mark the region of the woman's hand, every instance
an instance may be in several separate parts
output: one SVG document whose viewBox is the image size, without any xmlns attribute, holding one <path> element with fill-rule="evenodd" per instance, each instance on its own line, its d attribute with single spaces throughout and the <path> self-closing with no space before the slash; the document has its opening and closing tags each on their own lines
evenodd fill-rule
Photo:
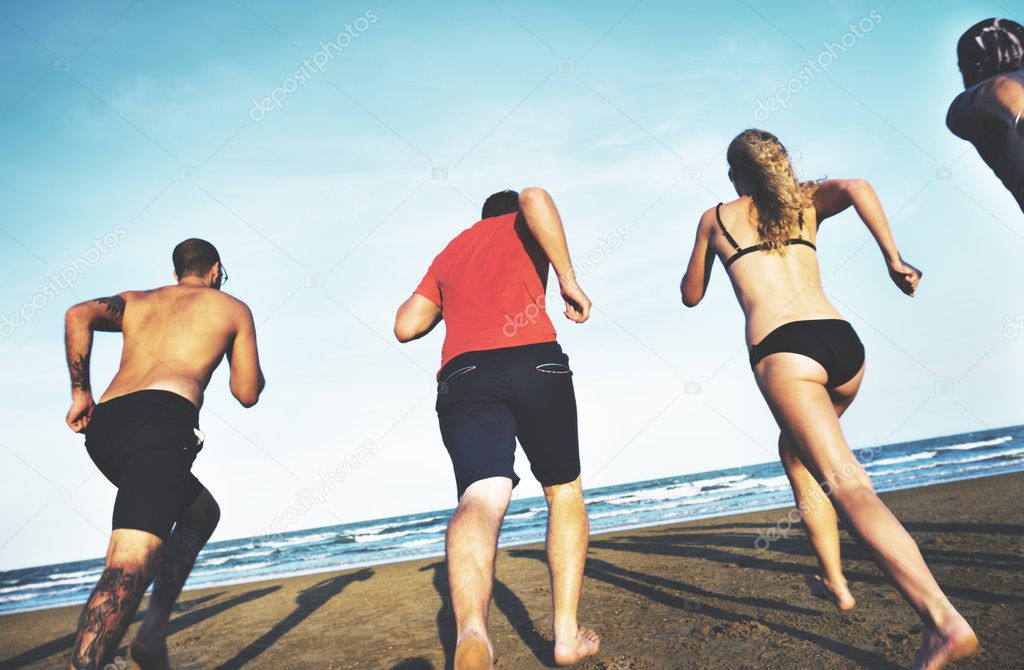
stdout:
<svg viewBox="0 0 1024 670">
<path fill-rule="evenodd" d="M 891 279 L 902 292 L 909 296 L 914 297 L 918 286 L 922 277 L 922 272 L 913 266 L 899 258 L 888 263 L 888 271 Z"/>
</svg>

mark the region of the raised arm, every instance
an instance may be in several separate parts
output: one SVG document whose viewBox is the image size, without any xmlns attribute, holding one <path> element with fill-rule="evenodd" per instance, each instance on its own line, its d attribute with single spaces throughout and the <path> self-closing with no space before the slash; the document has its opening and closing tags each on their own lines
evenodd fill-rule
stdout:
<svg viewBox="0 0 1024 670">
<path fill-rule="evenodd" d="M 910 296 L 914 295 L 922 275 L 921 271 L 902 260 L 880 201 L 872 186 L 864 179 L 836 179 L 823 181 L 817 188 L 813 198 L 819 224 L 824 220 L 846 210 L 852 205 L 873 236 L 885 260 L 890 277 L 900 290 Z"/>
<path fill-rule="evenodd" d="M 977 102 L 985 112 L 1001 120 L 1016 123 L 1018 131 L 1024 133 L 1024 72 L 1017 72 L 995 76 L 980 87 Z"/>
<path fill-rule="evenodd" d="M 693 307 L 700 303 L 704 296 L 709 283 L 715 257 L 714 251 L 710 243 L 712 228 L 714 224 L 714 210 L 708 210 L 703 215 L 698 225 L 695 242 L 688 265 L 680 286 L 683 304 L 688 307 Z"/>
<path fill-rule="evenodd" d="M 557 209 L 549 194 L 541 188 L 529 187 L 520 192 L 520 208 L 530 233 L 536 240 L 548 259 L 558 278 L 562 295 L 565 302 L 565 316 L 576 323 L 583 323 L 588 319 L 592 304 L 577 282 L 568 249 L 563 226 Z"/>
<path fill-rule="evenodd" d="M 232 394 L 244 408 L 251 407 L 257 403 L 260 395 L 265 387 L 265 379 L 259 363 L 255 325 L 251 311 L 246 305 L 240 303 L 236 333 L 227 354 L 230 370 L 230 387 Z"/>
<path fill-rule="evenodd" d="M 415 293 L 401 305 L 397 311 L 394 328 L 394 333 L 399 342 L 405 343 L 419 338 L 430 332 L 442 319 L 442 312 L 441 307 L 419 293 Z"/>
<path fill-rule="evenodd" d="M 71 381 L 72 399 L 72 406 L 66 417 L 66 424 L 76 432 L 84 432 L 89 422 L 94 404 L 91 388 L 90 373 L 90 362 L 94 331 L 117 332 L 122 331 L 122 321 L 126 303 L 127 292 L 112 296 L 95 299 L 75 305 L 67 310 L 65 317 L 65 340 L 66 358 Z"/>
</svg>

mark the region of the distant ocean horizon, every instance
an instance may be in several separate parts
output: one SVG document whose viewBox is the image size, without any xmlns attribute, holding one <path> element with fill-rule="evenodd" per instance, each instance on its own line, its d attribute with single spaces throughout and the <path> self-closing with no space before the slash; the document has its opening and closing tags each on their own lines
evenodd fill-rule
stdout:
<svg viewBox="0 0 1024 670">
<path fill-rule="evenodd" d="M 452 510 L 448 509 L 211 543 L 201 553 L 185 588 L 190 589 L 362 567 L 443 555 L 445 529 Z M 792 496 L 782 465 L 778 461 L 590 489 L 585 494 L 593 534 L 793 506 Z M 891 491 L 1022 471 L 1024 467 L 1024 425 L 856 449 L 855 453 L 865 467 L 878 491 Z M 0 572 L 0 614 L 84 603 L 103 568 L 103 560 L 99 558 Z M 502 526 L 501 547 L 544 541 L 547 508 L 541 496 L 513 501 Z"/>
</svg>

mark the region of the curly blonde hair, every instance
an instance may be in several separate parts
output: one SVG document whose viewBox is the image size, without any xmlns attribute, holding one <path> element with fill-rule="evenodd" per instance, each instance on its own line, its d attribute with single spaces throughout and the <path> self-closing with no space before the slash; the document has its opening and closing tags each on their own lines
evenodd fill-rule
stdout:
<svg viewBox="0 0 1024 670">
<path fill-rule="evenodd" d="M 770 250 L 781 252 L 803 210 L 811 206 L 816 182 L 800 182 L 797 178 L 788 152 L 775 135 L 764 130 L 748 129 L 738 135 L 730 144 L 727 151 L 727 160 L 730 167 L 730 175 L 734 181 L 741 181 L 750 189 L 751 205 L 751 220 L 755 221 L 760 238 Z"/>
</svg>

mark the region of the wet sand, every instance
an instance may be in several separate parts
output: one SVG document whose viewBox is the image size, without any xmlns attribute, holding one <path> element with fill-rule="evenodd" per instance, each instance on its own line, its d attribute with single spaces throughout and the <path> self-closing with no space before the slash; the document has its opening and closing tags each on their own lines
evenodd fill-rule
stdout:
<svg viewBox="0 0 1024 670">
<path fill-rule="evenodd" d="M 625 670 L 687 668 L 908 668 L 917 650 L 921 628 L 917 618 L 875 566 L 844 532 L 843 547 L 847 573 L 859 606 L 847 614 L 810 595 L 802 578 L 815 563 L 799 525 L 769 543 L 765 534 L 786 518 L 789 510 L 776 510 L 593 536 L 580 618 L 603 634 L 602 653 L 576 666 L 587 670 Z M 450 667 L 454 636 L 443 561 L 432 559 L 186 592 L 171 623 L 170 649 L 174 669 L 368 668 L 390 670 L 439 670 Z M 975 628 L 983 645 L 979 653 L 952 668 L 1012 668 L 1024 666 L 1024 479 L 1023 473 L 891 493 L 882 495 L 917 540 L 940 583 Z M 501 550 L 490 621 L 499 669 L 518 670 L 553 666 L 548 578 L 540 544 Z M 66 668 L 79 607 L 63 608 L 0 616 L 0 668 Z"/>
</svg>

